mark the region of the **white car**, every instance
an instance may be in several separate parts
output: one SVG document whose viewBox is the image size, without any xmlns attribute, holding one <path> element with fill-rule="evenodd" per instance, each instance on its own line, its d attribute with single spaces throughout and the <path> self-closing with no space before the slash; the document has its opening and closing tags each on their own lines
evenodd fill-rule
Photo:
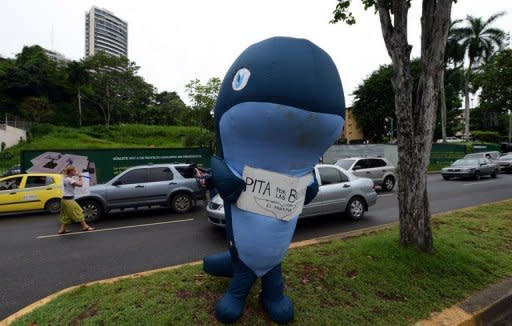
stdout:
<svg viewBox="0 0 512 326">
<path fill-rule="evenodd" d="M 446 142 L 449 143 L 459 143 L 464 142 L 464 140 L 460 138 L 452 136 L 450 137 L 446 137 Z M 443 143 L 443 139 L 439 139 L 438 138 L 437 143 Z"/>
<path fill-rule="evenodd" d="M 315 166 L 315 172 L 319 185 L 319 190 L 317 195 L 314 200 L 304 207 L 302 213 L 299 217 L 303 218 L 336 213 L 344 213 L 350 218 L 356 220 L 362 218 L 369 207 L 376 204 L 377 198 L 373 181 L 368 178 L 361 178 L 354 175 L 336 165 L 319 164 Z M 207 211 L 208 221 L 213 224 L 219 226 L 224 226 L 225 222 L 223 202 L 222 198 L 218 194 L 207 204 Z"/>
</svg>

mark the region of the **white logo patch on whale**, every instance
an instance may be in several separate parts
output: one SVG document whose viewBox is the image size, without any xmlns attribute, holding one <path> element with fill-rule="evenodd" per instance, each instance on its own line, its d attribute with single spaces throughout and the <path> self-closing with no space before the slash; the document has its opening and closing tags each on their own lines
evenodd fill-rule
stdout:
<svg viewBox="0 0 512 326">
<path fill-rule="evenodd" d="M 234 77 L 232 82 L 232 86 L 233 90 L 238 91 L 239 91 L 245 88 L 249 80 L 251 74 L 249 70 L 246 68 L 242 68 L 237 71 L 237 72 Z"/>
</svg>

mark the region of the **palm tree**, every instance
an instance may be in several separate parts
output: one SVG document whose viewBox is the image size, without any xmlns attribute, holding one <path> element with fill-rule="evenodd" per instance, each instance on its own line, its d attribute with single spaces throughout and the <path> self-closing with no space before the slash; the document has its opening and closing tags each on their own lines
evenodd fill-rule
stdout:
<svg viewBox="0 0 512 326">
<path fill-rule="evenodd" d="M 463 21 L 460 19 L 456 19 L 458 20 L 451 21 L 450 24 L 447 41 L 445 52 L 445 67 L 441 77 L 440 97 L 441 103 L 441 118 L 442 138 L 444 143 L 446 143 L 447 134 L 446 134 L 447 116 L 446 98 L 445 91 L 445 84 L 444 80 L 446 69 L 449 64 L 453 64 L 453 68 L 457 68 L 458 64 L 463 63 L 465 54 L 464 48 L 462 46 L 459 42 L 454 31 L 456 25 Z"/>
<path fill-rule="evenodd" d="M 468 26 L 453 29 L 454 38 L 460 42 L 468 59 L 468 66 L 465 75 L 464 89 L 465 101 L 465 127 L 464 138 L 469 139 L 469 126 L 470 120 L 469 103 L 470 83 L 472 70 L 491 57 L 495 52 L 503 47 L 506 35 L 504 31 L 500 29 L 492 27 L 492 24 L 499 18 L 505 15 L 505 12 L 498 12 L 484 21 L 481 17 L 475 17 L 468 15 L 466 19 Z"/>
<path fill-rule="evenodd" d="M 68 78 L 71 84 L 76 88 L 77 92 L 77 97 L 79 116 L 79 126 L 82 127 L 82 119 L 81 96 L 81 87 L 88 81 L 89 77 L 88 72 L 86 68 L 84 63 L 80 61 L 73 61 L 68 64 L 67 68 L 68 74 Z"/>
</svg>

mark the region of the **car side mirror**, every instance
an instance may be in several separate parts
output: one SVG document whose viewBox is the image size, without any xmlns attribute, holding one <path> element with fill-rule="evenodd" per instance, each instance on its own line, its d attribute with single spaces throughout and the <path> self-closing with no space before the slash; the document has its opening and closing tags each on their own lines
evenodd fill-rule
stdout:
<svg viewBox="0 0 512 326">
<path fill-rule="evenodd" d="M 113 182 L 112 185 L 115 186 L 121 185 L 123 183 L 119 180 L 117 180 Z"/>
</svg>

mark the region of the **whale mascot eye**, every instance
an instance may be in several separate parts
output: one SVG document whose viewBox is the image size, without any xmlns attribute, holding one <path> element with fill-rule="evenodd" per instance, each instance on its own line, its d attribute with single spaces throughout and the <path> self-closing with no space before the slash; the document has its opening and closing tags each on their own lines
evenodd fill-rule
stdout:
<svg viewBox="0 0 512 326">
<path fill-rule="evenodd" d="M 326 52 L 308 40 L 285 37 L 274 37 L 252 45 L 245 50 L 230 67 L 221 86 L 214 111 L 218 152 L 211 162 L 214 184 L 224 202 L 228 251 L 205 257 L 203 261 L 203 269 L 211 275 L 231 277 L 229 288 L 216 305 L 216 318 L 223 323 L 233 323 L 242 316 L 246 298 L 255 281 L 260 277 L 262 287 L 260 298 L 264 308 L 274 322 L 284 325 L 293 319 L 294 309 L 292 302 L 284 293 L 284 284 L 281 271 L 281 264 L 291 241 L 303 205 L 311 201 L 318 191 L 314 167 L 321 155 L 340 137 L 344 119 L 345 106 L 342 86 L 336 66 Z"/>
</svg>

